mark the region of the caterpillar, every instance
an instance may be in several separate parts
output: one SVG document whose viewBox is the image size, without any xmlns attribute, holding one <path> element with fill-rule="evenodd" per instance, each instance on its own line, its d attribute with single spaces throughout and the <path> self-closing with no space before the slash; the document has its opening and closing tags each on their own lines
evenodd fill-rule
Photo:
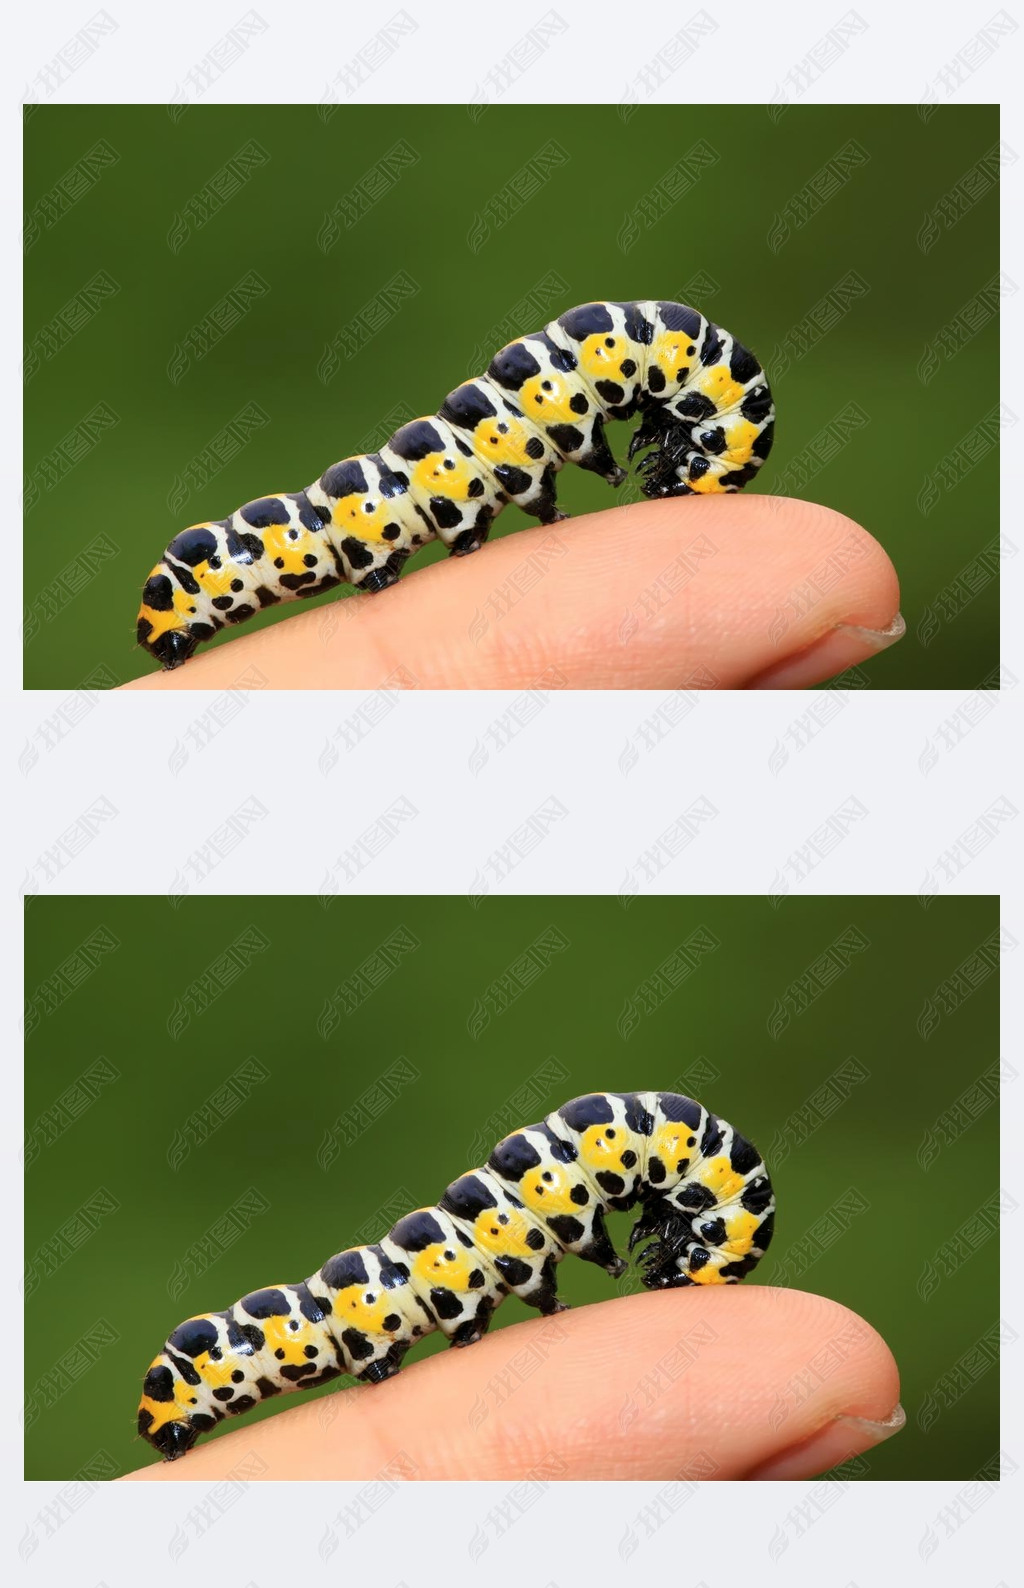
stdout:
<svg viewBox="0 0 1024 1588">
<path fill-rule="evenodd" d="M 564 520 L 555 496 L 555 474 L 569 461 L 619 486 L 627 476 L 609 450 L 603 423 L 643 415 L 629 446 L 629 460 L 644 448 L 642 491 L 650 498 L 737 491 L 752 478 L 770 451 L 774 430 L 774 406 L 761 366 L 749 350 L 693 308 L 667 301 L 634 302 L 595 302 L 576 308 L 498 351 L 485 374 L 451 390 L 437 414 L 406 423 L 375 453 L 344 458 L 303 491 L 263 496 L 219 521 L 196 523 L 175 536 L 145 584 L 137 625 L 138 643 L 168 670 L 179 666 L 225 625 L 242 623 L 264 607 L 321 593 L 346 581 L 362 591 L 379 591 L 395 583 L 408 556 L 437 537 L 457 557 L 481 547 L 497 514 L 511 501 L 546 526 Z"/>
<path fill-rule="evenodd" d="M 138 1432 L 169 1461 L 184 1456 L 203 1432 L 275 1395 L 324 1383 L 346 1372 L 362 1382 L 379 1383 L 396 1373 L 411 1345 L 438 1329 L 459 1348 L 479 1341 L 504 1298 L 511 1292 L 546 1316 L 566 1309 L 556 1290 L 556 1265 L 570 1252 L 617 1278 L 627 1269 L 606 1232 L 604 1211 L 642 1208 L 629 1240 L 630 1252 L 641 1243 L 642 1283 L 650 1289 L 738 1282 L 754 1267 L 772 1240 L 775 1204 L 771 1183 L 759 1153 L 737 1130 L 692 1099 L 665 1091 L 585 1095 L 499 1141 L 486 1164 L 451 1182 L 437 1204 L 405 1215 L 378 1243 L 342 1250 L 306 1281 L 258 1289 L 225 1310 L 192 1317 L 173 1330 L 145 1377 L 138 1415 Z"/>
</svg>

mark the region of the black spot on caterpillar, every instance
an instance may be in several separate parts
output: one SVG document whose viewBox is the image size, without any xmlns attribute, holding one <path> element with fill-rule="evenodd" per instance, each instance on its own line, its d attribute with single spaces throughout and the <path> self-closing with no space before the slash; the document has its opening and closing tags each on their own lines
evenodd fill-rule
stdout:
<svg viewBox="0 0 1024 1588">
<path fill-rule="evenodd" d="M 673 1093 L 590 1093 L 498 1142 L 488 1162 L 451 1182 L 437 1204 L 405 1216 L 377 1243 L 340 1252 L 306 1281 L 255 1291 L 226 1310 L 189 1319 L 174 1330 L 146 1374 L 138 1416 L 139 1433 L 169 1460 L 185 1455 L 200 1434 L 272 1395 L 323 1383 L 345 1372 L 372 1383 L 392 1376 L 415 1341 L 439 1329 L 455 1347 L 477 1342 L 506 1295 L 513 1293 L 546 1316 L 565 1309 L 556 1292 L 556 1265 L 570 1252 L 618 1277 L 628 1267 L 610 1244 L 604 1211 L 642 1207 L 628 1243 L 631 1251 L 642 1242 L 643 1284 L 651 1289 L 738 1282 L 754 1267 L 771 1242 L 775 1203 L 767 1170 L 752 1143 L 697 1102 Z"/>
<path fill-rule="evenodd" d="M 438 413 L 403 425 L 378 451 L 338 462 L 304 491 L 266 497 L 240 508 L 227 519 L 193 526 L 175 537 L 146 581 L 138 621 L 138 643 L 167 669 L 179 666 L 226 624 L 239 624 L 267 605 L 316 595 L 345 581 L 366 592 L 394 584 L 407 557 L 437 537 L 458 557 L 481 547 L 496 516 L 510 500 L 545 525 L 565 519 L 555 500 L 555 474 L 570 461 L 618 486 L 627 476 L 608 449 L 604 421 L 643 416 L 629 446 L 629 457 L 650 448 L 640 465 L 647 497 L 735 492 L 754 476 L 772 446 L 775 409 L 759 362 L 744 346 L 689 306 L 653 301 L 592 303 L 575 309 L 497 352 L 486 373 L 450 391 Z"/>
</svg>

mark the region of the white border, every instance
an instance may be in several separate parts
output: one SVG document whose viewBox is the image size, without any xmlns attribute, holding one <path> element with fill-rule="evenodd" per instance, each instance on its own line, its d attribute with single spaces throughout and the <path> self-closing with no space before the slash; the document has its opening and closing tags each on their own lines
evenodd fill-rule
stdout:
<svg viewBox="0 0 1024 1588">
<path fill-rule="evenodd" d="M 652 891 L 777 891 L 776 874 L 851 795 L 868 811 L 793 892 L 920 892 L 998 798 L 1019 802 L 1020 691 L 1010 691 L 970 736 L 924 771 L 918 762 L 964 694 L 849 696 L 849 709 L 781 767 L 770 760 L 810 696 L 709 697 L 650 752 L 641 725 L 660 706 L 657 695 L 558 698 L 487 764 L 470 766 L 475 747 L 510 700 L 497 695 L 419 697 L 398 709 L 324 777 L 317 762 L 323 741 L 361 706 L 358 697 L 255 697 L 243 717 L 174 771 L 168 761 L 208 704 L 202 696 L 108 697 L 25 774 L 15 771 L 7 854 L 8 972 L 19 973 L 20 886 L 33 867 L 42 892 L 173 892 L 175 870 L 246 800 L 255 796 L 269 811 L 194 891 L 247 890 L 317 892 L 323 876 L 279 837 L 293 811 L 338 837 L 339 852 L 404 797 L 418 812 L 342 890 L 473 892 L 475 875 L 552 794 L 568 813 L 493 891 L 618 892 L 642 853 L 703 797 L 719 812 L 646 883 Z M 630 1528 L 642 1535 L 629 1565 L 667 1567 L 685 1588 L 783 1573 L 795 1583 L 864 1584 L 896 1572 L 903 1583 L 996 1583 L 1017 1554 L 1016 1475 L 987 1500 L 983 1514 L 946 1534 L 943 1507 L 962 1496 L 963 1484 L 855 1484 L 800 1536 L 788 1517 L 812 1500 L 814 1485 L 758 1486 L 743 1493 L 711 1484 L 663 1527 L 645 1534 L 637 1515 L 656 1499 L 658 1485 L 553 1486 L 522 1524 L 473 1562 L 467 1545 L 503 1486 L 405 1487 L 325 1565 L 411 1585 L 450 1581 L 461 1566 L 505 1580 L 570 1583 L 597 1550 L 606 1572 L 628 1569 L 619 1544 Z M 276 1497 L 247 1495 L 175 1560 L 171 1541 L 202 1493 L 198 1486 L 106 1486 L 20 1563 L 27 1581 L 118 1585 L 188 1580 L 266 1585 L 288 1572 L 322 1569 L 317 1545 L 350 1486 L 293 1485 Z M 930 6 L 864 3 L 865 36 L 806 90 L 806 103 L 917 101 L 988 16 L 942 0 Z M 180 1 L 173 11 L 111 2 L 118 29 L 54 94 L 54 102 L 165 101 L 245 8 Z M 358 14 L 275 0 L 257 7 L 270 28 L 208 91 L 204 103 L 318 99 L 323 81 L 399 9 L 364 5 Z M 417 35 L 364 83 L 355 103 L 460 101 L 517 40 L 507 14 L 467 5 L 411 5 Z M 844 8 L 737 4 L 697 71 L 667 85 L 664 102 L 765 101 Z M 673 34 L 690 10 L 650 2 L 634 31 L 620 6 L 602 22 L 597 6 L 566 0 L 555 7 L 571 24 L 569 49 L 541 60 L 507 94 L 507 102 L 620 101 L 630 64 Z M 8 81 L 28 84 L 89 19 L 89 6 L 23 7 L 7 63 Z M 1003 892 L 1006 926 L 1021 936 L 1020 825 L 1011 821 L 943 886 L 948 892 Z M 1004 137 L 1024 143 L 1018 96 L 1022 29 L 967 76 L 956 97 L 964 103 L 1005 100 Z M 21 1483 L 20 1429 L 11 1417 L 3 1455 L 15 1545 L 61 1485 Z M 55 875 L 38 879 L 39 863 L 101 797 L 117 810 Z M 15 760 L 62 699 L 5 690 Z M 19 436 L 18 333 L 11 314 L 4 328 L 5 435 Z M 1005 183 L 1004 267 L 1021 279 L 1019 166 Z M 18 1200 L 18 1096 L 6 1112 L 8 1207 Z M 1019 1253 L 1006 1249 L 1004 1317 L 1021 1317 Z M 17 236 L 0 257 L 8 305 L 21 299 Z M 1020 994 L 1007 985 L 1005 1052 L 1020 1048 Z M 1022 677 L 1020 624 L 1006 617 L 1003 661 Z M 1004 319 L 1006 369 L 1020 364 L 1017 304 Z M 6 678 L 20 678 L 19 634 L 13 622 L 4 633 Z M 1020 560 L 1004 577 L 1004 614 L 1019 606 Z M 1020 1142 L 1020 1098 L 1006 1099 L 1007 1140 Z M 17 232 L 17 175 L 8 165 L 6 215 Z M 1009 1357 L 1002 1386 L 1007 1403 L 1021 1372 Z M 1003 1447 L 1019 1460 L 1017 1429 L 1006 1420 Z M 16 981 L 5 1002 L 12 1028 L 21 995 Z M 640 753 L 625 772 L 618 762 L 641 734 Z M 9 1064 L 9 1091 L 21 1090 L 15 1061 Z M 264 746 L 296 745 L 288 761 Z M 791 1546 L 772 1555 L 780 1528 Z"/>
</svg>

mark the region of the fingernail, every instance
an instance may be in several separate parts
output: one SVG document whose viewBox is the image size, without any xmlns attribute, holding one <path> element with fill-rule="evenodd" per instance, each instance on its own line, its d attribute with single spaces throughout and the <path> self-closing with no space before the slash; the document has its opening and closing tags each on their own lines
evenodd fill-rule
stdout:
<svg viewBox="0 0 1024 1588">
<path fill-rule="evenodd" d="M 897 1403 L 892 1412 L 882 1419 L 870 1419 L 850 1414 L 841 1414 L 834 1420 L 838 1423 L 862 1430 L 871 1437 L 873 1444 L 880 1443 L 902 1430 L 906 1422 L 906 1413 L 901 1403 Z"/>
<path fill-rule="evenodd" d="M 906 626 L 901 614 L 897 614 L 890 624 L 879 630 L 852 624 L 837 624 L 829 631 L 803 650 L 769 668 L 747 684 L 748 689 L 801 689 L 823 682 L 895 644 L 906 633 Z"/>
<path fill-rule="evenodd" d="M 838 631 L 861 637 L 876 653 L 884 650 L 894 644 L 906 634 L 906 624 L 902 614 L 898 612 L 890 624 L 885 629 L 875 630 L 864 626 L 844 623 L 835 626 Z"/>
<path fill-rule="evenodd" d="M 801 1442 L 774 1456 L 747 1474 L 748 1480 L 765 1481 L 779 1481 L 815 1477 L 846 1461 L 875 1447 L 899 1432 L 905 1425 L 906 1415 L 902 1405 L 898 1404 L 887 1417 L 875 1420 L 844 1414 L 834 1417 L 829 1423 Z"/>
</svg>

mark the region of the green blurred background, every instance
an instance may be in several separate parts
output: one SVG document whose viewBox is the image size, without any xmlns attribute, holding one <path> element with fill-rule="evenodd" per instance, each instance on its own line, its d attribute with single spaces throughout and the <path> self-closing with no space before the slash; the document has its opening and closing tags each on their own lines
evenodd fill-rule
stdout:
<svg viewBox="0 0 1024 1588">
<path fill-rule="evenodd" d="M 991 453 L 955 485 L 929 485 L 943 459 L 998 403 L 997 328 L 991 309 L 969 310 L 965 345 L 942 336 L 997 272 L 997 195 L 973 181 L 974 204 L 956 225 L 927 218 L 999 138 L 995 107 L 898 107 L 791 107 L 775 122 L 762 107 L 731 106 L 709 118 L 706 107 L 491 107 L 475 122 L 464 107 L 340 107 L 325 119 L 315 107 L 188 107 L 66 107 L 38 108 L 26 125 L 26 528 L 26 686 L 108 685 L 153 669 L 133 641 L 140 586 L 175 530 L 273 490 L 303 488 L 341 455 L 381 443 L 403 419 L 428 411 L 509 338 L 588 298 L 686 297 L 753 347 L 769 370 L 780 411 L 777 446 L 755 489 L 816 498 L 862 522 L 887 548 L 900 574 L 909 638 L 862 669 L 875 687 L 979 687 L 998 664 L 997 590 L 987 565 L 970 576 L 973 599 L 939 611 L 934 600 L 996 536 L 998 481 Z M 317 373 L 327 347 L 400 271 L 419 289 L 323 383 Z M 261 293 L 201 358 L 179 352 L 191 331 L 252 270 Z M 870 289 L 810 348 L 794 330 L 850 271 Z M 608 487 L 570 467 L 559 485 L 564 507 L 576 514 L 611 504 Z M 118 417 L 89 444 L 70 442 L 71 467 L 53 462 L 54 451 L 102 403 Z M 703 140 L 717 158 L 684 194 L 672 173 Z M 243 440 L 218 445 L 218 466 L 202 461 L 217 437 L 248 411 Z M 88 309 L 62 310 L 103 271 L 109 287 Z M 825 430 L 852 403 L 857 417 L 838 447 Z M 825 168 L 853 139 L 859 151 L 841 179 Z M 82 160 L 103 140 L 108 164 L 82 177 Z M 51 584 L 71 564 L 67 598 L 55 606 Z M 612 446 L 625 457 L 626 427 L 611 427 Z M 528 522 L 510 508 L 496 533 Z M 265 613 L 255 623 L 287 620 L 288 608 Z M 320 247 L 331 212 L 336 241 Z M 444 554 L 433 545 L 416 565 Z M 797 466 L 809 446 L 818 462 Z"/>
<path fill-rule="evenodd" d="M 186 899 L 175 913 L 159 900 L 107 897 L 35 899 L 27 915 L 27 1219 L 26 1387 L 36 1409 L 26 1433 L 26 1476 L 67 1479 L 105 1450 L 120 1471 L 144 1464 L 150 1453 L 133 1431 L 142 1374 L 172 1327 L 190 1313 L 221 1308 L 258 1285 L 309 1276 L 337 1248 L 381 1235 L 397 1216 L 433 1199 L 505 1133 L 586 1090 L 663 1088 L 690 1091 L 758 1142 L 775 1180 L 780 1210 L 775 1244 L 748 1283 L 792 1283 L 855 1308 L 889 1340 L 901 1370 L 908 1428 L 868 1457 L 869 1478 L 968 1478 L 998 1447 L 997 1370 L 978 1354 L 964 1395 L 949 1405 L 935 1386 L 998 1321 L 997 1239 L 983 1225 L 972 1255 L 954 1272 L 935 1255 L 998 1189 L 997 1107 L 986 1108 L 956 1140 L 936 1124 L 963 1091 L 998 1064 L 997 976 L 965 998 L 955 972 L 997 930 L 997 901 L 847 898 L 788 900 L 776 912 L 765 898 L 669 899 L 516 898 L 487 902 L 477 914 L 464 899 L 396 898 L 335 901 L 326 912 L 316 899 Z M 616 1287 L 598 1270 L 567 1260 L 559 1271 L 562 1294 L 574 1304 L 606 1300 Z M 223 1216 L 252 1189 L 265 1207 L 225 1242 Z M 103 1319 L 120 1337 L 85 1365 L 73 1349 Z M 224 1083 L 252 1058 L 267 1076 L 227 1100 Z M 835 1107 L 833 1075 L 852 1064 L 866 1074 Z M 102 1055 L 117 1077 L 73 1090 Z M 512 1298 L 498 1312 L 496 1328 L 525 1318 L 528 1310 Z M 72 1219 L 102 1189 L 118 1207 Z M 71 1378 L 50 1405 L 51 1370 L 63 1360 Z M 223 1122 L 205 1141 L 187 1121 L 195 1114 Z M 631 1218 L 617 1215 L 611 1228 L 622 1252 Z M 385 943 L 392 970 L 381 980 L 374 956 Z M 52 1239 L 71 1220 L 67 1249 Z"/>
</svg>

